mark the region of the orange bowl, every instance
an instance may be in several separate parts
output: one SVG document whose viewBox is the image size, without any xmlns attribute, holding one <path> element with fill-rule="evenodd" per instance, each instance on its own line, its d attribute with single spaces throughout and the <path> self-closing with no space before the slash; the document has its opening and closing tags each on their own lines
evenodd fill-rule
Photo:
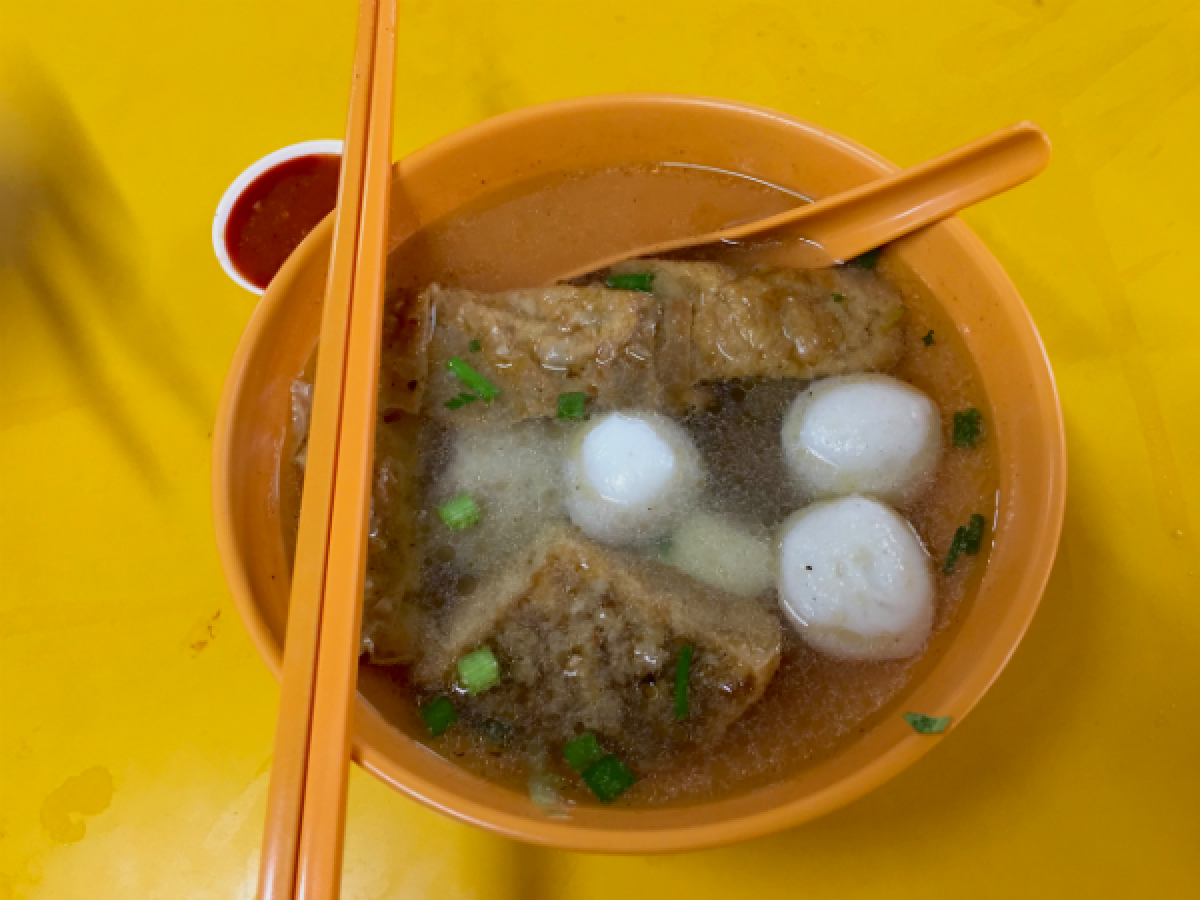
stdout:
<svg viewBox="0 0 1200 900">
<path fill-rule="evenodd" d="M 949 644 L 930 666 L 919 668 L 904 696 L 905 706 L 962 719 L 996 678 L 1022 637 L 1036 609 L 1053 563 L 1062 521 L 1065 491 L 1065 441 L 1053 374 L 1027 309 L 999 264 L 963 222 L 951 219 L 893 244 L 895 256 L 929 286 L 967 343 L 989 397 L 1000 462 L 1000 485 L 994 543 L 976 598 L 963 611 Z M 624 95 L 563 101 L 501 115 L 446 138 L 396 164 L 390 232 L 393 246 L 425 226 L 487 195 L 538 177 L 577 170 L 673 161 L 737 172 L 816 198 L 843 190 L 895 169 L 888 161 L 839 135 L 771 110 L 721 100 L 663 95 Z M 406 733 L 408 711 L 389 697 L 387 686 L 367 672 L 361 680 L 354 730 L 355 759 L 382 780 L 430 807 L 509 837 L 562 848 L 598 852 L 658 852 L 690 850 L 758 836 L 812 819 L 863 795 L 913 762 L 939 739 L 915 734 L 898 715 L 888 716 L 840 752 L 767 787 L 722 800 L 682 808 L 648 809 L 577 808 L 569 820 L 547 818 L 527 797 L 483 780 L 434 754 Z M 260 653 L 278 677 L 290 584 L 280 506 L 281 457 L 290 414 L 289 386 L 306 365 L 316 345 L 332 228 L 331 217 L 309 235 L 272 282 L 246 329 L 228 376 L 214 433 L 214 511 L 219 550 L 235 602 Z"/>
</svg>

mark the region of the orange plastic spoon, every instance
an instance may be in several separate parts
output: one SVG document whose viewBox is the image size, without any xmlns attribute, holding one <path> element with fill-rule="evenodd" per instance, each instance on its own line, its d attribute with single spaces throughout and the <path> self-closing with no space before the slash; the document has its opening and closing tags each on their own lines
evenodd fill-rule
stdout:
<svg viewBox="0 0 1200 900">
<path fill-rule="evenodd" d="M 632 249 L 562 274 L 552 281 L 569 280 L 629 259 L 651 256 L 718 243 L 737 244 L 754 241 L 754 262 L 803 268 L 821 268 L 836 265 L 949 216 L 962 209 L 1021 184 L 1043 170 L 1051 158 L 1051 145 L 1045 133 L 1033 123 L 1022 122 L 998 131 L 921 164 L 849 190 L 776 215 L 702 235 L 673 239 Z"/>
</svg>

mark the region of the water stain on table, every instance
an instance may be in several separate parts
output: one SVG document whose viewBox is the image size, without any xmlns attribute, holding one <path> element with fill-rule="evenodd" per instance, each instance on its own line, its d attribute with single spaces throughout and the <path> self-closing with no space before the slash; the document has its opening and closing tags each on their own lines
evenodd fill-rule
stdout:
<svg viewBox="0 0 1200 900">
<path fill-rule="evenodd" d="M 114 791 L 114 783 L 110 772 L 102 766 L 93 766 L 80 774 L 69 778 L 58 788 L 46 797 L 41 809 L 40 817 L 43 828 L 54 842 L 65 844 L 81 841 L 86 833 L 86 818 L 104 812 L 111 804 Z"/>
<path fill-rule="evenodd" d="M 185 641 L 187 648 L 191 651 L 193 656 L 197 656 L 216 638 L 222 611 L 218 610 L 210 616 L 194 625 Z"/>
</svg>

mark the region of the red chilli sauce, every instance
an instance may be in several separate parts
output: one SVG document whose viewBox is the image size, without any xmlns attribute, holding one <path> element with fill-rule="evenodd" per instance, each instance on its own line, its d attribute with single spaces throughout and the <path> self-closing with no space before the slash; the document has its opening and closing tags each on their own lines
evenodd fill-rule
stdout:
<svg viewBox="0 0 1200 900">
<path fill-rule="evenodd" d="M 340 167 L 340 155 L 314 154 L 285 161 L 263 173 L 244 190 L 232 208 L 226 225 L 224 238 L 230 259 L 240 274 L 257 287 L 264 289 L 298 245 L 327 214 L 335 208 Z"/>
</svg>

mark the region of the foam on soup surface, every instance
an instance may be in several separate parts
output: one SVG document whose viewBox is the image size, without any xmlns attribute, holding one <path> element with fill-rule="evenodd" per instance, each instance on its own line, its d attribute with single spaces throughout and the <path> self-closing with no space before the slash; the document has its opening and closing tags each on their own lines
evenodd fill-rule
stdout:
<svg viewBox="0 0 1200 900">
<path fill-rule="evenodd" d="M 551 253 L 530 236 L 579 227 L 577 210 L 607 203 L 607 222 L 646 208 L 656 234 L 702 230 L 795 205 L 796 197 L 748 179 L 693 168 L 647 168 L 579 173 L 510 190 L 444 221 L 394 253 L 381 385 L 377 461 L 360 691 L 396 725 L 455 763 L 569 814 L 571 804 L 678 805 L 717 799 L 765 785 L 832 753 L 893 714 L 915 672 L 936 660 L 983 574 L 998 482 L 987 401 L 966 349 L 933 296 L 888 253 L 826 272 L 754 271 L 752 256 L 740 251 L 736 267 L 715 259 L 632 261 L 570 287 L 528 288 L 513 279 L 512 254 Z M 931 637 L 885 659 L 849 658 L 805 637 L 781 607 L 778 589 L 780 527 L 810 503 L 838 497 L 837 486 L 796 477 L 785 447 L 785 420 L 811 385 L 878 372 L 920 391 L 937 415 L 941 448 L 899 474 L 889 453 L 876 454 L 892 471 L 856 473 L 845 493 L 874 489 L 914 531 L 934 585 Z M 582 443 L 605 421 L 647 426 L 670 452 L 659 459 L 618 427 L 592 473 L 606 487 L 603 514 L 572 512 L 568 491 L 583 468 Z M 465 260 L 461 250 L 483 236 L 495 259 Z M 657 494 L 676 474 L 684 458 L 688 489 Z M 842 621 L 835 594 L 820 610 L 825 623 Z M 612 234 L 596 227 L 597 257 L 611 251 Z M 869 404 L 848 414 L 856 429 L 870 416 Z M 291 479 L 290 504 L 295 515 L 298 479 Z"/>
</svg>

